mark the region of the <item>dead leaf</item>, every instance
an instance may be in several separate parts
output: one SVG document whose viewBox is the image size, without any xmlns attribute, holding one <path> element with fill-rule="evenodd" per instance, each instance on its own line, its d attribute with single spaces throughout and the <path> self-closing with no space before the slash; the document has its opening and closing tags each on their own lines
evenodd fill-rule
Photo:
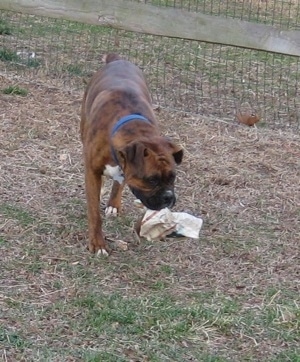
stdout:
<svg viewBox="0 0 300 362">
<path fill-rule="evenodd" d="M 245 113 L 237 112 L 237 114 L 236 116 L 238 121 L 243 124 L 250 126 L 254 126 L 260 119 L 258 115 L 254 113 Z"/>
</svg>

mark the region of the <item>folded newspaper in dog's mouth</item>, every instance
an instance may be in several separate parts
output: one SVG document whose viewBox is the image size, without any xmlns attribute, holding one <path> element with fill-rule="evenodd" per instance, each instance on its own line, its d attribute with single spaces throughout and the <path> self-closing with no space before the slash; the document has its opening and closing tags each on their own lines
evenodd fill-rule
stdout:
<svg viewBox="0 0 300 362">
<path fill-rule="evenodd" d="M 144 237 L 148 240 L 160 240 L 167 236 L 178 237 L 183 236 L 196 239 L 199 238 L 199 234 L 203 223 L 203 220 L 187 213 L 181 212 L 172 212 L 167 208 L 157 211 L 147 210 L 141 222 L 139 230 L 139 236 Z"/>
</svg>

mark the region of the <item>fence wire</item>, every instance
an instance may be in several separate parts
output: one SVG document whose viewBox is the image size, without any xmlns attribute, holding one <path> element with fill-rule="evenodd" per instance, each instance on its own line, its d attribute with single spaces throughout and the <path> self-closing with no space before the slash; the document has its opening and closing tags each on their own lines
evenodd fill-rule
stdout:
<svg viewBox="0 0 300 362">
<path fill-rule="evenodd" d="M 300 129 L 300 57 L 289 56 L 201 42 L 147 35 L 56 19 L 26 15 L 12 12 L 2 11 L 0 15 L 0 71 L 29 78 L 35 81 L 64 87 L 75 90 L 84 90 L 84 80 L 100 68 L 102 55 L 108 52 L 116 52 L 140 66 L 145 72 L 153 97 L 154 103 L 166 108 L 211 116 L 234 121 L 236 112 L 246 112 L 258 114 L 261 119 L 260 126 L 266 124 L 270 127 Z M 153 1 L 155 5 L 183 7 L 192 11 L 202 11 L 210 14 L 237 17 L 243 19 L 279 25 L 290 29 L 299 27 L 299 3 L 295 1 L 207 1 Z"/>
<path fill-rule="evenodd" d="M 283 29 L 300 29 L 300 2 L 297 0 L 223 0 L 219 1 L 207 0 L 146 0 L 142 2 L 157 6 L 166 7 L 172 7 L 180 9 L 212 15 L 235 18 L 242 20 L 253 22 L 279 26 Z M 141 0 L 132 0 L 134 1 L 141 2 Z"/>
</svg>

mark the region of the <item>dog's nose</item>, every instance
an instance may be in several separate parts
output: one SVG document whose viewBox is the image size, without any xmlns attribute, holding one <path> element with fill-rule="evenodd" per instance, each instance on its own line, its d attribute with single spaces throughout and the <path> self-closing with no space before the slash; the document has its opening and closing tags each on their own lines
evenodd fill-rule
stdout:
<svg viewBox="0 0 300 362">
<path fill-rule="evenodd" d="M 163 200 L 164 204 L 169 205 L 167 206 L 172 205 L 175 203 L 175 197 L 174 193 L 170 190 L 168 190 L 164 192 L 163 196 Z"/>
</svg>

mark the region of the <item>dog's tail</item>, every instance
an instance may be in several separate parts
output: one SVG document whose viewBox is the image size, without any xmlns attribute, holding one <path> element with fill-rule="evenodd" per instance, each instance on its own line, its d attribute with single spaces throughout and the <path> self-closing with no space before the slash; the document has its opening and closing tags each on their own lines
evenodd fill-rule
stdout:
<svg viewBox="0 0 300 362">
<path fill-rule="evenodd" d="M 122 59 L 118 54 L 114 53 L 108 53 L 110 54 L 105 54 L 102 59 L 102 61 L 106 63 L 106 64 L 114 61 L 120 60 Z"/>
</svg>

